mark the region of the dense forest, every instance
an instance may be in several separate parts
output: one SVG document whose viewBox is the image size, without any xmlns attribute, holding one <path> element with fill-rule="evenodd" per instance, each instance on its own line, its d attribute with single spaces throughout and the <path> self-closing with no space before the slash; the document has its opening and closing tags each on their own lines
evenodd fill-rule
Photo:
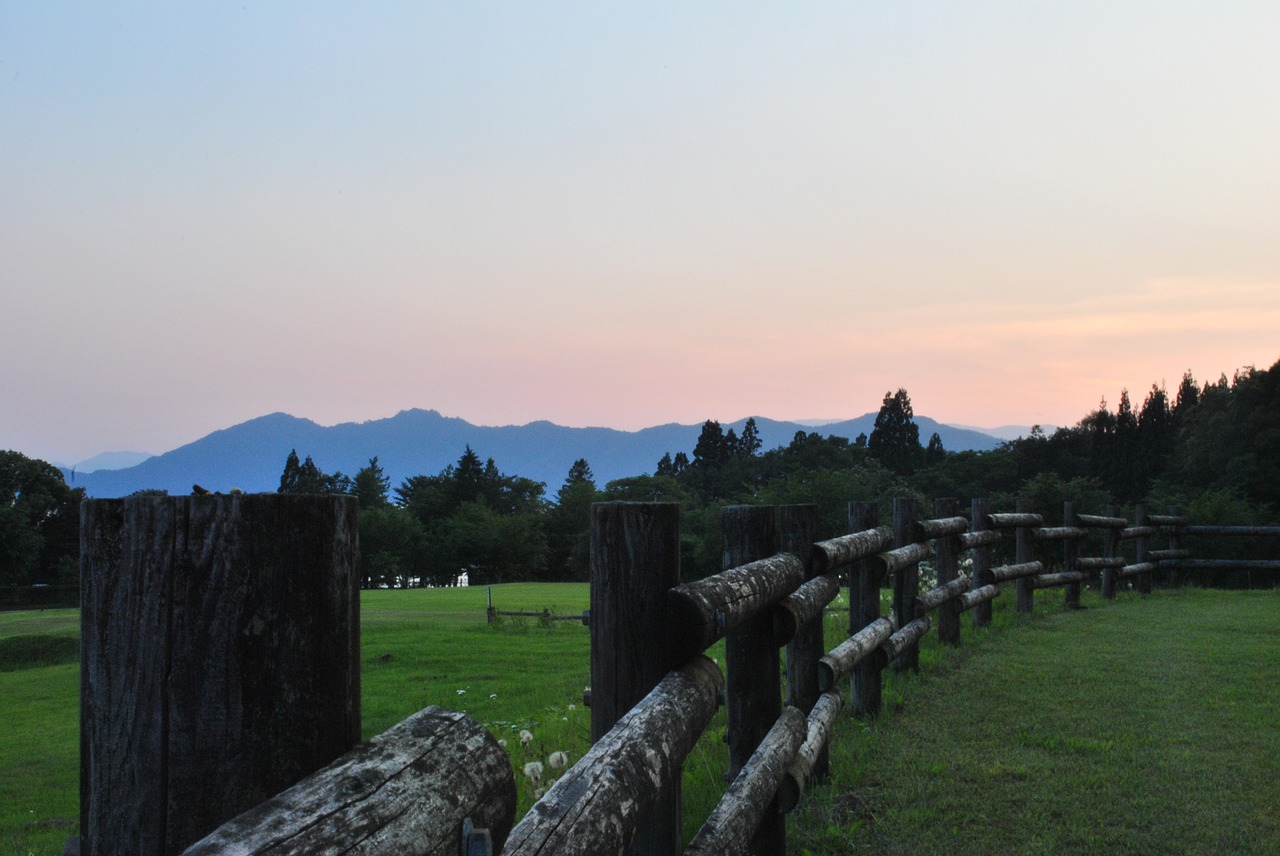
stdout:
<svg viewBox="0 0 1280 856">
<path fill-rule="evenodd" d="M 544 483 L 501 472 L 495 461 L 465 447 L 456 463 L 433 475 L 415 475 L 393 487 L 375 458 L 353 476 L 324 472 L 309 458 L 288 455 L 278 489 L 286 493 L 350 493 L 359 499 L 363 581 L 368 586 L 449 585 L 465 571 L 473 584 L 519 580 L 585 580 L 589 569 L 589 505 L 606 500 L 670 501 L 682 504 L 684 572 L 691 579 L 720 570 L 719 507 L 726 504 L 818 503 L 823 513 L 821 538 L 847 532 L 845 509 L 851 499 L 877 499 L 887 504 L 893 496 L 957 497 L 964 506 L 974 497 L 989 497 L 997 508 L 1012 507 L 1015 496 L 1026 495 L 1048 520 L 1057 521 L 1064 498 L 1095 514 L 1114 502 L 1127 511 L 1140 501 L 1160 510 L 1177 504 L 1198 523 L 1262 523 L 1275 521 L 1280 507 L 1280 365 L 1264 370 L 1249 368 L 1201 385 L 1188 373 L 1172 393 L 1154 384 L 1137 407 L 1125 389 L 1113 409 L 1105 400 L 1077 424 L 1046 434 L 1038 429 L 991 452 L 946 452 L 936 434 L 922 442 L 906 389 L 886 393 L 871 435 L 851 439 L 799 431 L 787 446 L 764 451 L 751 419 L 739 435 L 713 420 L 705 422 L 691 455 L 677 449 L 655 462 L 655 471 L 596 485 L 588 460 L 577 460 L 551 497 Z M 0 452 L 0 586 L 75 582 L 80 492 L 67 487 L 58 469 L 15 452 Z"/>
</svg>

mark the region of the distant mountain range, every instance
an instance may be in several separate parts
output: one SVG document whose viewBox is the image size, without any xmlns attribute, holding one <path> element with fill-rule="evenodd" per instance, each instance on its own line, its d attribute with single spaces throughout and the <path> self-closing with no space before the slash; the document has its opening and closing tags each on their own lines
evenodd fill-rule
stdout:
<svg viewBox="0 0 1280 856">
<path fill-rule="evenodd" d="M 605 428 L 570 428 L 543 421 L 517 426 L 480 426 L 430 410 L 413 409 L 385 419 L 324 427 L 305 419 L 278 412 L 214 432 L 197 441 L 121 469 L 100 469 L 90 472 L 63 470 L 70 484 L 83 487 L 91 497 L 121 497 L 141 489 L 162 489 L 177 494 L 189 493 L 194 483 L 213 491 L 276 491 L 289 452 L 294 449 L 302 459 L 310 456 L 323 471 L 353 474 L 375 456 L 395 487 L 408 475 L 436 474 L 459 459 L 468 444 L 483 460 L 491 457 L 502 472 L 545 482 L 553 496 L 577 458 L 586 458 L 600 487 L 610 480 L 653 472 L 663 454 L 683 451 L 691 457 L 702 425 L 667 424 L 631 432 Z M 797 431 L 853 438 L 873 432 L 875 414 L 816 427 L 755 417 L 764 451 L 789 444 Z M 1002 439 L 973 430 L 948 426 L 917 415 L 922 444 L 936 431 L 948 451 L 987 451 L 1000 446 Z M 746 419 L 721 425 L 740 434 Z"/>
</svg>

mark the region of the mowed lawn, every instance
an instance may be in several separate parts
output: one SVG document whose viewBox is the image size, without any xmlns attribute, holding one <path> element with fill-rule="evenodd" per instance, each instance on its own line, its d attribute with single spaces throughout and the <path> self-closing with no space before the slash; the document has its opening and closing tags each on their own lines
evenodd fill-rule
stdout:
<svg viewBox="0 0 1280 856">
<path fill-rule="evenodd" d="M 835 737 L 832 786 L 813 789 L 789 826 L 793 853 L 1278 853 L 1280 843 L 1280 592 L 1212 592 L 1187 590 L 1142 599 L 1129 593 L 1110 605 L 1088 597 L 1086 611 L 1062 611 L 1059 593 L 1039 593 L 1040 610 L 1032 620 L 1018 620 L 1000 603 L 996 628 L 975 633 L 965 619 L 962 647 L 944 651 L 931 633 L 924 645 L 922 674 L 893 678 L 886 689 L 886 714 L 873 724 L 842 717 Z M 563 750 L 575 762 L 589 745 L 589 712 L 581 702 L 589 676 L 588 630 L 579 623 L 515 619 L 486 624 L 484 587 L 466 589 L 362 592 L 363 731 L 368 738 L 429 703 L 465 711 L 506 741 L 521 785 L 521 812 L 531 803 L 537 786 L 518 774 L 524 763 Z M 65 641 L 79 637 L 77 612 L 0 613 L 0 820 L 0 856 L 56 853 L 75 828 L 78 806 L 78 669 Z M 722 713 L 690 759 L 685 776 L 687 831 L 691 836 L 723 790 Z M 515 584 L 492 587 L 497 609 L 580 613 L 589 603 L 585 584 Z M 840 641 L 843 619 L 828 619 L 828 643 Z M 22 656 L 47 665 L 20 669 Z M 534 735 L 523 747 L 518 733 Z"/>
</svg>

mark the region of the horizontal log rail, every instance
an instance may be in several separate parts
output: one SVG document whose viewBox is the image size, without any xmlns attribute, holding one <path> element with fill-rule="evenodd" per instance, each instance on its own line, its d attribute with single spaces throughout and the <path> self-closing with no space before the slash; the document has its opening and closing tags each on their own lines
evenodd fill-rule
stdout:
<svg viewBox="0 0 1280 856">
<path fill-rule="evenodd" d="M 1227 559 L 1180 559 L 1169 561 L 1168 567 L 1185 570 L 1220 571 L 1242 570 L 1247 571 L 1280 571 L 1280 560 L 1249 560 Z M 1161 562 L 1161 567 L 1166 564 Z"/>
<path fill-rule="evenodd" d="M 1062 572 L 1050 574 L 1044 574 L 1032 577 L 1032 585 L 1037 589 L 1060 587 L 1072 583 L 1084 582 L 1087 574 L 1077 571 L 1075 572 Z"/>
<path fill-rule="evenodd" d="M 962 534 L 969 530 L 969 522 L 967 518 L 960 516 L 926 520 L 916 522 L 914 529 L 914 541 L 926 541 L 938 538 Z"/>
<path fill-rule="evenodd" d="M 413 715 L 272 798 L 229 821 L 184 851 L 183 856 L 306 856 L 317 853 L 365 854 L 423 852 L 456 852 L 463 823 L 468 819 L 475 827 L 487 829 L 494 845 L 500 850 L 514 821 L 516 788 L 509 758 L 488 730 L 463 714 L 432 706 Z"/>
<path fill-rule="evenodd" d="M 864 627 L 821 658 L 819 662 L 819 686 L 824 691 L 830 690 L 840 680 L 849 675 L 855 666 L 871 655 L 880 645 L 890 638 L 895 629 L 893 622 L 888 618 L 879 618 Z"/>
<path fill-rule="evenodd" d="M 999 566 L 991 569 L 990 573 L 994 582 L 1004 582 L 1039 575 L 1044 572 L 1043 562 L 1038 561 Z"/>
<path fill-rule="evenodd" d="M 1130 540 L 1138 538 L 1147 538 L 1159 534 L 1161 530 L 1157 527 L 1148 525 L 1146 526 L 1134 526 L 1123 529 L 1120 534 L 1121 540 Z"/>
<path fill-rule="evenodd" d="M 929 558 L 932 551 L 927 543 L 914 543 L 903 547 L 885 551 L 872 558 L 881 564 L 883 576 L 889 576 Z"/>
<path fill-rule="evenodd" d="M 844 706 L 843 698 L 836 692 L 826 691 L 820 695 L 808 717 L 806 737 L 780 786 L 778 797 L 781 812 L 788 813 L 797 806 L 821 752 L 828 744 L 833 727 Z"/>
<path fill-rule="evenodd" d="M 959 536 L 959 545 L 961 549 L 971 549 L 994 545 L 1003 541 L 1003 534 L 998 530 L 982 530 L 974 532 L 969 532 Z"/>
<path fill-rule="evenodd" d="M 1165 527 L 1183 527 L 1189 524 L 1189 518 L 1179 515 L 1148 515 L 1147 522 L 1151 525 Z"/>
<path fill-rule="evenodd" d="M 1075 540 L 1086 538 L 1090 533 L 1084 527 L 1055 527 L 1051 528 L 1034 529 L 1033 536 L 1037 541 L 1050 541 Z"/>
<path fill-rule="evenodd" d="M 893 544 L 893 533 L 891 527 L 883 526 L 858 532 L 814 544 L 815 560 L 815 573 L 823 574 L 834 569 L 845 567 L 859 560 L 878 554 Z"/>
<path fill-rule="evenodd" d="M 989 602 L 1000 595 L 1001 589 L 996 585 L 986 585 L 972 590 L 960 596 L 958 600 L 962 609 L 966 611 L 972 609 L 980 604 Z"/>
<path fill-rule="evenodd" d="M 511 832 L 505 851 L 514 854 L 588 854 L 625 852 L 645 816 L 654 805 L 663 786 L 677 776 L 682 764 L 713 716 L 724 684 L 720 669 L 708 658 L 699 655 L 665 678 L 594 745 L 580 761 L 567 771 Z"/>
<path fill-rule="evenodd" d="M 1243 526 L 1221 525 L 1188 525 L 1181 529 L 1182 534 L 1190 536 L 1226 536 L 1263 537 L 1280 537 L 1280 526 Z"/>
<path fill-rule="evenodd" d="M 1123 518 L 1117 517 L 1080 514 L 1076 517 L 1077 525 L 1085 528 L 1124 529 L 1129 526 L 1129 521 Z"/>
<path fill-rule="evenodd" d="M 786 645 L 794 639 L 799 629 L 823 613 L 825 609 L 840 593 L 840 579 L 835 573 L 828 573 L 810 580 L 782 599 L 773 609 L 773 620 L 775 643 L 780 647 Z"/>
<path fill-rule="evenodd" d="M 1080 570 L 1085 571 L 1122 568 L 1126 563 L 1124 558 L 1120 557 L 1084 557 L 1076 560 L 1076 567 Z"/>
<path fill-rule="evenodd" d="M 996 513 L 987 515 L 987 524 L 989 528 L 998 529 L 1021 528 L 1041 528 L 1044 522 L 1042 515 L 1031 513 Z"/>
<path fill-rule="evenodd" d="M 1156 563 L 1152 562 L 1143 562 L 1134 564 L 1126 565 L 1118 571 L 1119 576 L 1123 578 L 1150 573 L 1157 569 Z"/>
<path fill-rule="evenodd" d="M 668 600 L 674 642 L 678 661 L 703 651 L 732 631 L 775 604 L 780 599 L 796 590 L 805 580 L 805 569 L 802 561 L 796 556 L 784 553 L 746 564 L 697 581 L 680 585 L 670 590 Z"/>
<path fill-rule="evenodd" d="M 965 577 L 960 577 L 947 583 L 942 584 L 917 597 L 915 604 L 916 617 L 920 617 L 938 608 L 949 601 L 960 596 L 970 589 L 971 581 Z"/>
</svg>

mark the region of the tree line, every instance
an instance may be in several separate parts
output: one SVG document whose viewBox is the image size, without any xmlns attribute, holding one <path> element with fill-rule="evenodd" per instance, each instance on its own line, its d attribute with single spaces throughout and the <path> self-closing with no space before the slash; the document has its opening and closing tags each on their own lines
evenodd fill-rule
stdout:
<svg viewBox="0 0 1280 856">
<path fill-rule="evenodd" d="M 683 572 L 692 579 L 720 570 L 720 505 L 818 503 L 822 513 L 820 538 L 847 532 L 845 509 L 850 499 L 881 498 L 887 520 L 892 496 L 955 497 L 963 503 L 986 496 L 998 507 L 1012 507 L 1015 496 L 1026 495 L 1049 520 L 1060 513 L 1063 498 L 1095 511 L 1117 502 L 1127 514 L 1138 501 L 1160 509 L 1176 504 L 1201 523 L 1263 523 L 1275 520 L 1280 503 L 1280 362 L 1265 370 L 1246 369 L 1201 385 L 1188 372 L 1173 393 L 1154 383 L 1138 407 L 1123 389 L 1114 409 L 1104 400 L 1075 425 L 1047 433 L 1039 429 L 988 452 L 947 452 L 937 433 L 922 443 L 907 390 L 886 391 L 871 434 L 852 439 L 799 430 L 787 445 L 764 450 L 754 420 L 747 420 L 740 435 L 714 420 L 705 421 L 691 454 L 674 449 L 657 460 L 653 471 L 596 485 L 588 460 L 577 459 L 552 497 L 544 483 L 502 472 L 495 461 L 466 446 L 456 462 L 435 475 L 412 475 L 393 487 L 375 457 L 353 476 L 322 471 L 310 457 L 287 456 L 278 490 L 285 493 L 347 493 L 359 499 L 363 583 L 367 586 L 450 585 L 465 572 L 473 584 L 525 580 L 586 580 L 589 572 L 589 507 L 600 500 L 669 501 L 682 504 Z M 0 585 L 75 581 L 80 490 L 67 487 L 56 468 L 13 452 L 0 452 Z"/>
</svg>

